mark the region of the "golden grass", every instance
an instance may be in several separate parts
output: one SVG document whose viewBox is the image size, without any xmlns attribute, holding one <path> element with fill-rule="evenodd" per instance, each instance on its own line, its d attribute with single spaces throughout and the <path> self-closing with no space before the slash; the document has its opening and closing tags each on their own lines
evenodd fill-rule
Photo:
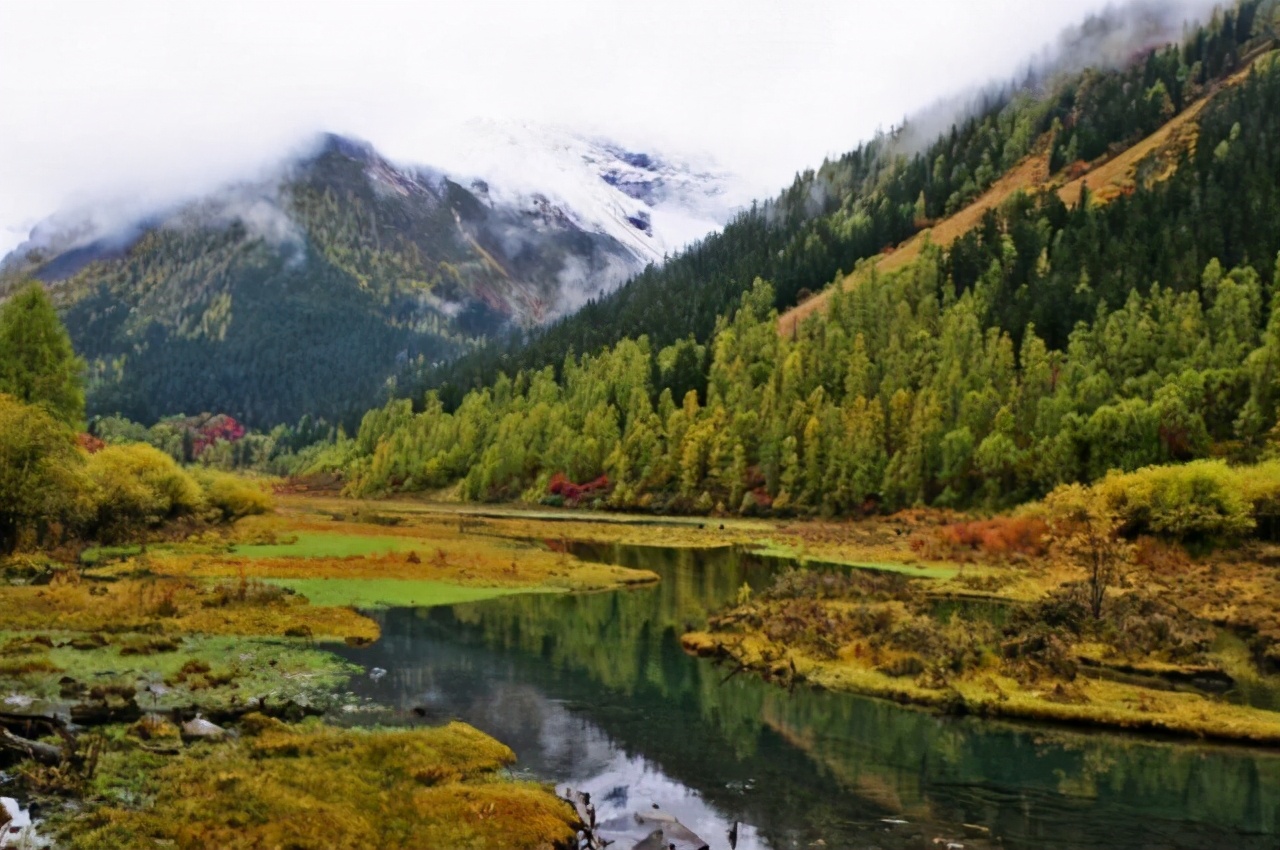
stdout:
<svg viewBox="0 0 1280 850">
<path fill-rule="evenodd" d="M 522 528 L 502 527 L 492 524 L 459 526 L 456 516 L 416 515 L 398 527 L 316 518 L 314 510 L 344 508 L 348 511 L 371 505 L 344 500 L 317 500 L 289 497 L 290 513 L 281 517 L 257 517 L 242 521 L 241 533 L 251 535 L 271 531 L 283 534 L 300 533 L 397 538 L 405 542 L 392 551 L 342 558 L 243 557 L 236 554 L 198 555 L 179 552 L 152 554 L 151 569 L 161 574 L 213 578 L 241 576 L 286 579 L 315 578 L 424 580 L 479 587 L 579 590 L 599 590 L 658 580 L 656 573 L 582 561 L 533 542 L 547 535 L 545 524 Z"/>
<path fill-rule="evenodd" d="M 247 725 L 256 736 L 230 743 L 192 748 L 166 762 L 127 747 L 106 756 L 99 791 L 109 795 L 141 773 L 143 788 L 130 789 L 154 800 L 143 812 L 115 805 L 75 819 L 65 828 L 69 846 L 75 850 L 126 850 L 170 845 L 181 850 L 286 848 L 344 850 L 412 848 L 416 850 L 533 850 L 568 845 L 573 837 L 573 816 L 568 806 L 538 784 L 505 780 L 499 771 L 515 759 L 508 747 L 460 722 L 438 728 L 407 730 L 340 730 L 319 725 L 292 727 L 257 717 Z"/>
<path fill-rule="evenodd" d="M 883 274 L 903 268 L 919 257 L 927 242 L 945 248 L 980 224 L 987 211 L 997 208 L 1016 192 L 1028 190 L 1044 183 L 1048 178 L 1048 139 L 1043 139 L 1038 147 L 1042 149 L 1026 157 L 995 182 L 973 202 L 953 215 L 916 234 L 890 251 L 873 257 L 830 286 L 782 314 L 778 323 L 780 333 L 793 336 L 802 322 L 814 313 L 825 309 L 837 285 L 847 291 L 869 278 L 873 272 Z"/>
<path fill-rule="evenodd" d="M 380 632 L 375 622 L 348 608 L 311 606 L 303 599 L 285 596 L 269 602 L 233 602 L 221 605 L 217 589 L 205 583 L 163 578 L 159 579 L 126 579 L 106 584 L 85 582 L 0 588 L 0 630 L 57 630 L 83 632 L 158 632 L 171 634 L 266 635 L 303 634 L 317 638 L 376 640 Z"/>
<path fill-rule="evenodd" d="M 1192 693 L 1155 690 L 1103 680 L 1077 680 L 1064 692 L 1059 682 L 1047 681 L 1037 687 L 1026 687 L 994 670 L 980 669 L 955 678 L 942 688 L 925 687 L 913 678 L 891 676 L 871 667 L 869 663 L 848 653 L 836 660 L 818 660 L 774 643 L 757 634 L 719 634 L 694 631 L 681 638 L 686 651 L 703 656 L 726 656 L 751 669 L 769 671 L 792 665 L 802 679 L 828 689 L 846 691 L 902 703 L 992 717 L 1106 727 L 1149 733 L 1162 733 L 1272 746 L 1280 745 L 1280 713 L 1225 703 Z"/>
</svg>

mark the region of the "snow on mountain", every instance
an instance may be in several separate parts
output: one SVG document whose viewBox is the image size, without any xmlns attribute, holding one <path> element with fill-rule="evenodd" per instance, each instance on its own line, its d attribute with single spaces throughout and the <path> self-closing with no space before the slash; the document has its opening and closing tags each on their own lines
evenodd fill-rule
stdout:
<svg viewBox="0 0 1280 850">
<path fill-rule="evenodd" d="M 541 212 L 552 206 L 583 230 L 609 235 L 628 248 L 644 264 L 655 262 L 724 225 L 738 207 L 750 201 L 751 193 L 743 181 L 706 161 L 632 150 L 614 141 L 578 134 L 566 129 L 525 123 L 469 121 L 461 135 L 466 144 L 441 167 L 458 181 L 482 179 L 494 202 Z"/>
<path fill-rule="evenodd" d="M 432 185 L 444 177 L 468 187 L 491 206 L 523 211 L 531 219 L 614 238 L 635 260 L 634 266 L 596 279 L 601 289 L 612 288 L 631 274 L 722 227 L 754 194 L 745 182 L 705 159 L 639 151 L 617 142 L 560 128 L 526 123 L 473 120 L 452 133 L 422 145 L 422 152 L 396 158 L 419 165 L 389 165 L 368 143 L 345 139 L 354 151 L 384 165 L 374 176 L 419 174 Z M 65 255 L 65 271 L 73 271 L 88 260 L 120 252 L 148 227 L 194 201 L 203 205 L 229 194 L 273 189 L 268 169 L 244 184 L 187 194 L 172 186 L 163 197 L 141 187 L 134 197 L 105 200 L 62 211 L 37 224 L 0 266 L 10 266 L 33 249 L 47 255 Z M 549 315 L 560 315 L 579 306 L 581 298 L 570 297 Z M 276 208 L 275 198 L 268 197 L 256 206 Z M 322 145 L 343 137 L 327 135 L 318 137 Z M 274 168 L 289 170 L 289 159 Z"/>
</svg>

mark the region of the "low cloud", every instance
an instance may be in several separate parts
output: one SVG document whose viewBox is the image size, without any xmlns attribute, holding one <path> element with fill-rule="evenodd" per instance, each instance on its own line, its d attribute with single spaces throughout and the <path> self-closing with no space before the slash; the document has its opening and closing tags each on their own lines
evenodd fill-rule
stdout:
<svg viewBox="0 0 1280 850">
<path fill-rule="evenodd" d="M 363 137 L 397 161 L 427 163 L 448 169 L 466 138 L 455 130 L 474 116 L 568 126 L 580 133 L 632 140 L 640 149 L 709 151 L 724 170 L 740 175 L 763 196 L 788 183 L 793 172 L 851 148 L 899 115 L 912 113 L 949 91 L 1008 74 L 1032 45 L 1050 41 L 1064 26 L 1104 6 L 1104 0 L 918 0 L 910 6 L 805 0 L 780 5 L 776 0 L 653 0 L 639 15 L 634 4 L 616 0 L 592 3 L 446 2 L 407 5 L 379 0 L 326 4 L 232 0 L 168 4 L 134 0 L 102 5 L 51 0 L 4 5 L 0 47 L 0 254 L 22 240 L 23 225 L 64 209 L 104 206 L 142 216 L 230 183 L 249 179 L 324 129 Z"/>
<path fill-rule="evenodd" d="M 1042 89 L 1060 76 L 1076 73 L 1090 67 L 1103 69 L 1121 67 L 1153 48 L 1179 42 L 1188 27 L 1207 19 L 1220 4 L 1214 0 L 1136 0 L 1123 4 L 1109 5 L 1068 27 L 1032 56 L 1021 58 L 1008 74 L 964 91 L 953 92 L 909 117 L 896 131 L 895 150 L 920 151 L 967 116 L 982 113 L 990 104 L 1001 102 L 1013 89 Z"/>
</svg>

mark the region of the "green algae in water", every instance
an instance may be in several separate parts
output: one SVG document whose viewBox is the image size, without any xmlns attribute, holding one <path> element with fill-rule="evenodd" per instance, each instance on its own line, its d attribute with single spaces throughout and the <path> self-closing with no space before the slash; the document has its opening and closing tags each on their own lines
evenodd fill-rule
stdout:
<svg viewBox="0 0 1280 850">
<path fill-rule="evenodd" d="M 429 607 L 479 601 L 520 593 L 542 593 L 559 592 L 553 589 L 533 587 L 473 587 L 438 581 L 406 579 L 340 579 L 328 578 L 294 579 L 268 578 L 264 582 L 290 589 L 306 597 L 313 606 L 350 606 L 358 608 Z"/>
<path fill-rule="evenodd" d="M 345 558 L 426 549 L 429 543 L 409 537 L 389 535 L 366 535 L 319 532 L 302 532 L 289 535 L 289 542 L 266 544 L 236 544 L 217 546 L 199 543 L 167 543 L 153 544 L 150 548 L 156 551 L 169 551 L 179 553 L 219 553 L 254 559 L 285 558 Z M 110 560 L 118 560 L 139 555 L 143 550 L 143 546 L 137 544 L 117 547 L 90 547 L 81 554 L 81 563 L 91 566 Z"/>
</svg>

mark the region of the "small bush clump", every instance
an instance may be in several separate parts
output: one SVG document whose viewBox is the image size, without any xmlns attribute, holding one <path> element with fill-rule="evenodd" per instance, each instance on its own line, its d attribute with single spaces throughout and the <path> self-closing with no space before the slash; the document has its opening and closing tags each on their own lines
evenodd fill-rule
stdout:
<svg viewBox="0 0 1280 850">
<path fill-rule="evenodd" d="M 911 539 L 912 549 L 926 558 L 955 559 L 977 554 L 996 559 L 1004 559 L 1014 556 L 1039 557 L 1046 553 L 1048 546 L 1048 527 L 1041 518 L 1026 516 L 999 516 L 995 518 L 948 524 Z"/>
<path fill-rule="evenodd" d="M 96 510 L 94 529 L 98 538 L 108 542 L 126 539 L 145 528 L 155 526 L 169 519 L 199 513 L 206 505 L 204 494 L 199 484 L 168 455 L 148 445 L 133 444 L 108 447 L 89 457 L 86 463 L 87 473 L 93 487 Z"/>
<path fill-rule="evenodd" d="M 238 476 L 210 469 L 202 469 L 196 473 L 195 477 L 202 489 L 208 505 L 220 514 L 221 519 L 229 521 L 252 515 L 264 514 L 272 510 L 273 504 L 270 496 L 254 482 Z"/>
</svg>

